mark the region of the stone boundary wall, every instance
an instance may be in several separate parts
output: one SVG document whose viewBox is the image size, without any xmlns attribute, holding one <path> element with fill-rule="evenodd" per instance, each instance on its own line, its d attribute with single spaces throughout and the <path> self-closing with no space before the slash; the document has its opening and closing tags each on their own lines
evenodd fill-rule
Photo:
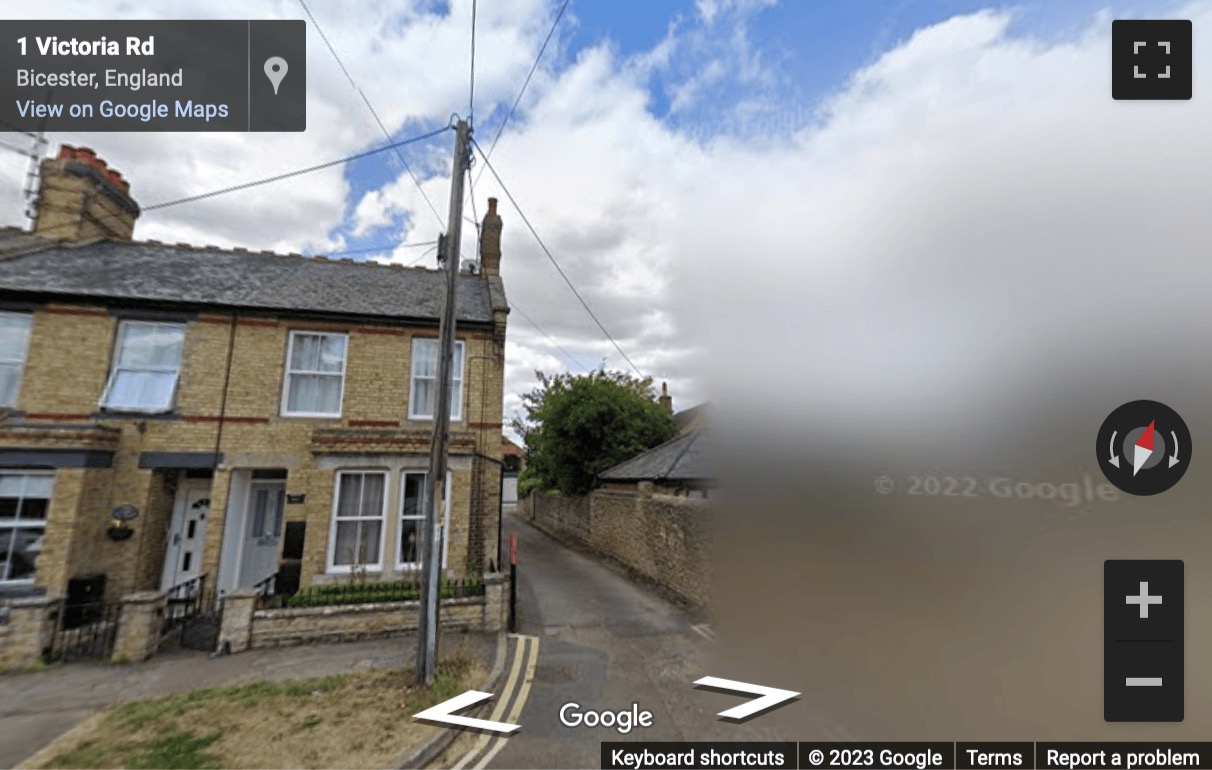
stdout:
<svg viewBox="0 0 1212 770">
<path fill-rule="evenodd" d="M 710 606 L 712 539 L 710 504 L 704 500 L 655 494 L 651 483 L 641 482 L 634 491 L 598 490 L 583 498 L 575 499 L 552 493 L 533 492 L 519 505 L 521 515 L 555 538 L 585 546 L 620 563 L 640 576 L 671 592 L 689 604 L 702 608 Z"/>
<path fill-rule="evenodd" d="M 419 602 L 396 602 L 345 606 L 254 611 L 251 630 L 250 649 L 330 642 L 340 642 L 400 636 L 417 629 Z M 443 630 L 476 631 L 483 630 L 484 601 L 482 597 L 469 599 L 447 600 L 442 603 L 440 620 Z"/>
<path fill-rule="evenodd" d="M 222 623 L 219 640 L 220 649 L 232 653 L 261 648 L 393 637 L 416 631 L 421 604 L 417 601 L 393 602 L 301 608 L 256 609 L 257 594 L 253 591 L 238 591 L 228 594 L 224 601 Z M 508 580 L 504 574 L 494 574 L 485 577 L 485 596 L 442 600 L 439 616 L 441 628 L 448 631 L 475 632 L 495 632 L 503 629 L 506 621 Z"/>
<path fill-rule="evenodd" d="M 50 650 L 64 607 L 64 599 L 51 597 L 31 597 L 11 600 L 0 611 L 0 672 L 25 670 L 38 666 Z M 155 655 L 160 644 L 166 597 L 166 592 L 141 592 L 122 597 L 114 631 L 113 648 L 107 658 L 112 662 L 141 662 Z"/>
<path fill-rule="evenodd" d="M 37 665 L 50 644 L 58 616 L 59 600 L 42 597 L 32 597 L 11 600 L 2 611 L 4 620 L 0 624 L 0 672 L 26 669 Z"/>
</svg>

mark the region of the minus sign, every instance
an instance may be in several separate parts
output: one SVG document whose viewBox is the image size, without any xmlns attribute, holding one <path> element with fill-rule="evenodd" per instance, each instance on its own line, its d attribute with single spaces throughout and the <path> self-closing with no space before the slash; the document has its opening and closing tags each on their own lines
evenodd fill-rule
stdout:
<svg viewBox="0 0 1212 770">
<path fill-rule="evenodd" d="M 1131 687 L 1159 687 L 1163 686 L 1163 679 L 1160 677 L 1126 677 L 1126 686 Z"/>
</svg>

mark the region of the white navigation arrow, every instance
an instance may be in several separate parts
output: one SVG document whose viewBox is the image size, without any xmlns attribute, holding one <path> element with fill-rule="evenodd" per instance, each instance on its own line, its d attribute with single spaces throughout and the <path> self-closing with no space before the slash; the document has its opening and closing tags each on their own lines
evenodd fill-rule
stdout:
<svg viewBox="0 0 1212 770">
<path fill-rule="evenodd" d="M 1120 468 L 1119 457 L 1116 451 L 1115 441 L 1117 433 L 1118 432 L 1114 430 L 1110 442 L 1110 454 L 1111 452 L 1110 464 L 1117 468 Z"/>
<path fill-rule="evenodd" d="M 1176 432 L 1172 431 L 1171 433 L 1173 441 L 1174 450 L 1172 456 L 1169 457 L 1168 463 L 1168 467 L 1172 467 L 1180 462 L 1178 455 L 1178 442 Z"/>
<path fill-rule="evenodd" d="M 462 726 L 503 733 L 508 733 L 518 730 L 520 725 L 510 724 L 461 716 L 454 713 L 469 708 L 493 697 L 491 693 L 471 690 L 414 715 L 414 719 L 422 719 L 446 724 Z"/>
<path fill-rule="evenodd" d="M 743 704 L 718 713 L 718 716 L 729 719 L 742 720 L 772 708 L 793 698 L 799 697 L 800 693 L 776 688 L 708 676 L 695 681 L 695 685 L 751 695 L 762 696 Z"/>
</svg>

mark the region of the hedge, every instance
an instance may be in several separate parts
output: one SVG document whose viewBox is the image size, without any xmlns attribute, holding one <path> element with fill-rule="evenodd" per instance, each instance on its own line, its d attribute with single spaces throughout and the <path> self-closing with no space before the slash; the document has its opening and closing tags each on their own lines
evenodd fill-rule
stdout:
<svg viewBox="0 0 1212 770">
<path fill-rule="evenodd" d="M 409 601 L 420 600 L 421 587 L 419 582 L 387 582 L 318 585 L 305 587 L 285 601 L 286 607 L 311 607 Z M 455 581 L 445 578 L 440 583 L 440 598 L 469 597 L 484 595 L 484 586 L 479 578 L 473 576 Z"/>
</svg>

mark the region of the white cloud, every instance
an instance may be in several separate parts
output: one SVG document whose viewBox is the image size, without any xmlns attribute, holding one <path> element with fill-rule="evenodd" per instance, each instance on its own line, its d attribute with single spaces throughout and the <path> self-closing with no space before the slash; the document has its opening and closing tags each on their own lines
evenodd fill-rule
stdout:
<svg viewBox="0 0 1212 770">
<path fill-rule="evenodd" d="M 762 8 L 769 7 L 777 4 L 777 0 L 696 0 L 695 6 L 701 20 L 708 25 L 714 24 L 717 19 L 724 15 L 739 12 L 743 14 L 751 13 Z"/>
<path fill-rule="evenodd" d="M 703 2 L 696 22 L 677 23 L 653 50 L 628 60 L 605 42 L 561 59 L 557 38 L 491 160 L 564 270 L 618 342 L 645 371 L 669 382 L 680 407 L 732 385 L 775 406 L 794 396 L 835 404 L 913 404 L 933 397 L 987 399 L 1000 360 L 1017 362 L 998 384 L 1018 382 L 1043 361 L 1023 354 L 1028 344 L 1076 345 L 1140 294 L 1177 312 L 1203 305 L 1207 274 L 1191 260 L 1192 245 L 1209 240 L 1196 170 L 1209 163 L 1202 128 L 1209 125 L 1209 102 L 1119 104 L 1109 99 L 1108 19 L 1099 16 L 1078 38 L 1045 42 L 1014 34 L 1008 14 L 991 11 L 953 18 L 916 33 L 858 73 L 819 110 L 793 103 L 774 113 L 761 95 L 742 96 L 727 119 L 764 121 L 760 139 L 743 131 L 701 137 L 673 129 L 651 112 L 650 76 L 677 61 L 696 61 L 699 73 L 711 69 L 702 52 L 731 44 L 736 29 L 720 22 L 725 11 L 742 18 L 765 4 Z M 130 178 L 141 203 L 171 199 L 363 149 L 383 138 L 316 35 L 309 37 L 310 129 L 303 135 L 105 135 L 53 137 L 92 146 Z M 145 216 L 139 236 L 286 250 L 335 248 L 330 233 L 349 211 L 356 236 L 407 218 L 412 242 L 433 239 L 439 226 L 415 185 L 396 164 L 394 179 L 354 200 L 339 169 Z M 467 0 L 447 19 L 366 3 L 312 8 L 388 125 L 440 123 L 467 104 Z M 626 367 L 553 268 L 489 172 L 474 189 L 480 217 L 489 194 L 502 199 L 504 276 L 508 295 L 571 355 L 588 366 Z M 481 4 L 477 45 L 477 114 L 510 106 L 555 13 L 551 3 L 529 0 L 523 5 Z M 517 408 L 535 370 L 569 368 L 565 354 L 515 313 L 511 318 L 505 415 Z M 422 186 L 444 218 L 447 206 L 450 135 L 434 141 Z M 728 77 L 772 83 L 756 42 L 745 38 L 749 53 L 728 63 Z M 19 222 L 21 163 L 0 164 L 3 216 Z M 62 2 L 35 15 L 121 15 L 121 4 Z M 181 0 L 156 6 L 162 16 L 187 18 L 198 6 Z M 1191 7 L 1197 39 L 1212 19 L 1202 6 Z M 425 250 L 399 248 L 389 259 L 410 264 Z M 238 3 L 207 9 L 215 17 L 240 17 Z M 1197 71 L 1208 71 L 1212 49 L 1197 46 Z M 268 6 L 282 16 L 300 16 L 294 4 Z M 474 250 L 473 228 L 464 227 L 463 250 Z M 1183 278 L 1158 284 L 1160 270 Z M 972 386 L 954 397 L 955 382 Z M 1147 268 L 1131 260 L 1148 253 Z"/>
<path fill-rule="evenodd" d="M 354 219 L 353 235 L 357 237 L 364 237 L 370 230 L 391 224 L 393 220 L 388 211 L 389 205 L 381 190 L 373 190 L 364 195 L 355 207 L 353 215 Z"/>
</svg>

